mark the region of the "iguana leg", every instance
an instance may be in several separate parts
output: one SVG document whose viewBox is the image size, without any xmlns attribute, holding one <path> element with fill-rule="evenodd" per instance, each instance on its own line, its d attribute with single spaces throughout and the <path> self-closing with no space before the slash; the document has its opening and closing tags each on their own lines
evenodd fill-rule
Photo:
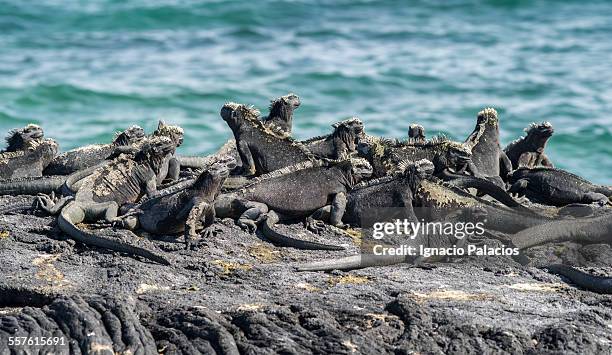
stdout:
<svg viewBox="0 0 612 355">
<path fill-rule="evenodd" d="M 314 219 L 325 221 L 329 221 L 330 219 L 331 209 L 331 205 L 326 205 L 328 206 L 321 207 L 310 216 Z"/>
<path fill-rule="evenodd" d="M 508 157 L 506 153 L 504 151 L 500 151 L 500 176 L 504 176 L 513 170 L 513 167 L 511 161 Z M 501 172 L 505 172 L 505 174 L 501 175 Z"/>
<path fill-rule="evenodd" d="M 553 163 L 550 160 L 545 154 L 541 154 L 540 157 L 539 165 L 541 165 L 545 167 L 554 167 Z"/>
<path fill-rule="evenodd" d="M 343 227 L 342 218 L 344 214 L 346 209 L 347 199 L 345 192 L 340 192 L 335 195 L 331 207 L 330 220 L 330 224 L 331 224 L 337 227 Z"/>
<path fill-rule="evenodd" d="M 241 215 L 237 221 L 237 225 L 242 228 L 252 233 L 254 233 L 257 227 L 257 223 L 261 220 L 268 211 L 267 205 L 257 202 L 247 201 L 242 204 L 246 209 Z"/>
<path fill-rule="evenodd" d="M 409 222 L 419 222 L 419 221 L 415 213 L 413 206 L 413 196 L 411 191 L 405 191 L 401 193 L 401 202 L 402 202 L 400 207 L 404 207 L 407 211 L 406 216 Z"/>
<path fill-rule="evenodd" d="M 215 236 L 217 232 L 213 224 L 216 217 L 216 213 L 214 208 L 211 204 L 210 208 L 209 208 L 204 211 L 204 215 L 201 218 L 201 223 L 204 229 L 201 234 L 205 238 L 209 239 Z"/>
<path fill-rule="evenodd" d="M 510 188 L 508 191 L 508 192 L 515 193 L 519 193 L 523 191 L 527 188 L 529 182 L 525 179 L 520 179 L 514 183 Z"/>
<path fill-rule="evenodd" d="M 532 160 L 531 153 L 527 152 L 522 154 L 521 155 L 518 160 L 517 165 L 517 169 L 523 167 L 533 168 L 531 161 Z"/>
<path fill-rule="evenodd" d="M 600 193 L 594 192 L 588 192 L 583 195 L 582 200 L 581 202 L 586 203 L 596 203 L 602 206 L 606 205 L 609 202 L 608 197 Z"/>
<path fill-rule="evenodd" d="M 474 162 L 470 161 L 467 164 L 467 171 L 476 177 L 483 177 L 485 176 L 481 173 L 479 171 Z"/>
<path fill-rule="evenodd" d="M 247 143 L 244 141 L 240 141 L 237 146 L 237 148 L 242 164 L 241 168 L 238 170 L 242 176 L 243 175 L 248 176 L 256 174 L 255 164 L 250 150 Z"/>
<path fill-rule="evenodd" d="M 180 164 L 179 160 L 175 157 L 173 156 L 169 161 L 168 166 L 168 170 L 167 174 L 165 178 L 166 180 L 175 181 L 179 179 L 180 169 Z"/>
<path fill-rule="evenodd" d="M 145 186 L 145 192 L 147 197 L 150 197 L 154 195 L 157 191 L 157 177 L 153 175 L 146 181 Z"/>
<path fill-rule="evenodd" d="M 207 202 L 203 200 L 198 198 L 193 198 L 190 205 L 192 206 L 186 219 L 184 230 L 185 241 L 187 248 L 190 248 L 191 244 L 195 239 L 199 237 L 197 229 L 204 214 L 211 209 L 214 211 L 213 206 Z"/>
</svg>

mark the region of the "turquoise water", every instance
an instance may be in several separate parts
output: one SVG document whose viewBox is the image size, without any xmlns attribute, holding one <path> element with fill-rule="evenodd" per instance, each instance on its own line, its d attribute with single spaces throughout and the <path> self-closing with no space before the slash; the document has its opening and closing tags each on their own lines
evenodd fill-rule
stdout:
<svg viewBox="0 0 612 355">
<path fill-rule="evenodd" d="M 140 1 L 0 0 L 0 133 L 32 121 L 43 125 L 48 136 L 56 138 L 64 150 L 88 143 L 109 141 L 114 131 L 133 123 L 152 131 L 160 118 L 186 128 L 186 142 L 180 149 L 183 154 L 209 154 L 231 134 L 217 113 L 226 100 L 250 103 L 267 112 L 268 99 L 294 91 L 303 101 L 295 117 L 295 133 L 300 139 L 328 132 L 333 122 L 355 114 L 363 119 L 369 133 L 403 138 L 411 121 L 424 124 L 429 134 L 441 132 L 462 140 L 473 130 L 476 112 L 485 106 L 495 106 L 500 111 L 503 144 L 515 138 L 530 121 L 550 120 L 557 130 L 549 145 L 549 155 L 556 164 L 600 183 L 612 184 L 612 40 L 612 3 L 580 1 L 368 1 L 350 0 L 328 1 Z"/>
</svg>

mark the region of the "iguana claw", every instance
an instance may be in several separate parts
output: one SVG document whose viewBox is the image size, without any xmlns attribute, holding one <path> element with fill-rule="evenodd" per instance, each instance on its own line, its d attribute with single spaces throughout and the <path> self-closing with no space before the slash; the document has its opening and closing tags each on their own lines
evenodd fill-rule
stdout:
<svg viewBox="0 0 612 355">
<path fill-rule="evenodd" d="M 305 227 L 310 231 L 314 233 L 319 234 L 323 232 L 326 228 L 326 226 L 324 222 L 319 220 L 317 220 L 311 217 L 308 217 L 305 222 Z"/>
<path fill-rule="evenodd" d="M 246 231 L 250 233 L 255 233 L 256 229 L 257 229 L 257 225 L 255 221 L 247 219 L 238 219 L 236 223 L 239 227 Z"/>
</svg>

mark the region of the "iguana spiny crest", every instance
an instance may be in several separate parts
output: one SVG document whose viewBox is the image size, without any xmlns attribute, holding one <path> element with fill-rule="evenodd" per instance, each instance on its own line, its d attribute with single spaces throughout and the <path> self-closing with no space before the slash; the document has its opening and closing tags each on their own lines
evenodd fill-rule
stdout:
<svg viewBox="0 0 612 355">
<path fill-rule="evenodd" d="M 325 159 L 306 161 L 264 174 L 252 179 L 238 190 L 236 191 L 244 191 L 264 181 L 311 168 L 335 166 L 334 165 L 350 167 L 353 175 L 361 177 L 369 177 L 372 173 L 372 168 L 370 164 L 366 159 L 355 157 L 346 157 L 337 160 Z"/>
<path fill-rule="evenodd" d="M 539 124 L 534 122 L 532 123 L 526 128 L 524 130 L 527 134 L 539 132 L 551 133 L 550 134 L 554 133 L 554 129 L 551 123 L 547 121 L 540 123 Z"/>
</svg>

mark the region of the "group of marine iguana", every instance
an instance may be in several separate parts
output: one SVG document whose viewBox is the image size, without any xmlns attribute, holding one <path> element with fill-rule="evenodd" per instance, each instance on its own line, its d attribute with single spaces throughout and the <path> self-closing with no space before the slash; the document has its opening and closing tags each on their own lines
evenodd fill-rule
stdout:
<svg viewBox="0 0 612 355">
<path fill-rule="evenodd" d="M 171 264 L 166 255 L 153 249 L 137 246 L 125 238 L 115 238 L 79 228 L 79 223 L 102 221 L 102 225 L 159 235 L 182 234 L 188 248 L 202 238 L 213 238 L 215 218 L 233 218 L 238 226 L 252 233 L 259 227 L 263 235 L 275 245 L 314 250 L 343 250 L 341 246 L 296 239 L 275 230 L 275 223 L 302 221 L 309 230 L 318 232 L 330 225 L 340 228 L 361 227 L 366 214 L 376 209 L 401 208 L 410 220 L 420 220 L 415 211 L 422 206 L 440 212 L 427 218 L 435 220 L 452 220 L 459 216 L 444 211 L 477 210 L 490 234 L 522 250 L 540 244 L 567 241 L 582 243 L 612 243 L 612 214 L 609 209 L 612 188 L 594 184 L 576 175 L 554 167 L 544 150 L 554 131 L 551 123 L 532 124 L 525 130 L 527 134 L 502 149 L 499 137 L 499 118 L 496 110 L 487 108 L 478 113 L 475 129 L 463 143 L 441 136 L 427 139 L 423 125 L 410 124 L 407 139 L 392 139 L 368 135 L 361 120 L 355 117 L 334 124 L 332 133 L 302 141 L 294 139 L 291 134 L 294 111 L 300 107 L 300 98 L 293 93 L 272 100 L 268 115 L 264 117 L 252 106 L 230 102 L 223 105 L 220 114 L 235 136 L 214 154 L 204 157 L 179 156 L 174 152 L 183 143 L 183 129 L 160 121 L 156 130 L 148 135 L 137 125 L 117 134 L 112 143 L 85 146 L 59 154 L 58 143 L 44 136 L 42 128 L 33 124 L 11 131 L 7 138 L 7 146 L 0 154 L 0 195 L 30 195 L 35 197 L 25 203 L 0 206 L 0 214 L 33 211 L 57 215 L 57 225 L 68 237 L 84 244 L 139 256 L 163 264 Z M 306 271 L 342 269 L 423 261 L 402 256 L 381 258 L 369 254 L 299 265 L 296 269 Z M 549 265 L 548 270 L 565 276 L 578 285 L 601 293 L 612 293 L 612 278 L 595 277 L 565 265 Z M 457 241 L 445 235 L 423 235 L 416 239 L 426 245 L 451 245 Z"/>
</svg>

